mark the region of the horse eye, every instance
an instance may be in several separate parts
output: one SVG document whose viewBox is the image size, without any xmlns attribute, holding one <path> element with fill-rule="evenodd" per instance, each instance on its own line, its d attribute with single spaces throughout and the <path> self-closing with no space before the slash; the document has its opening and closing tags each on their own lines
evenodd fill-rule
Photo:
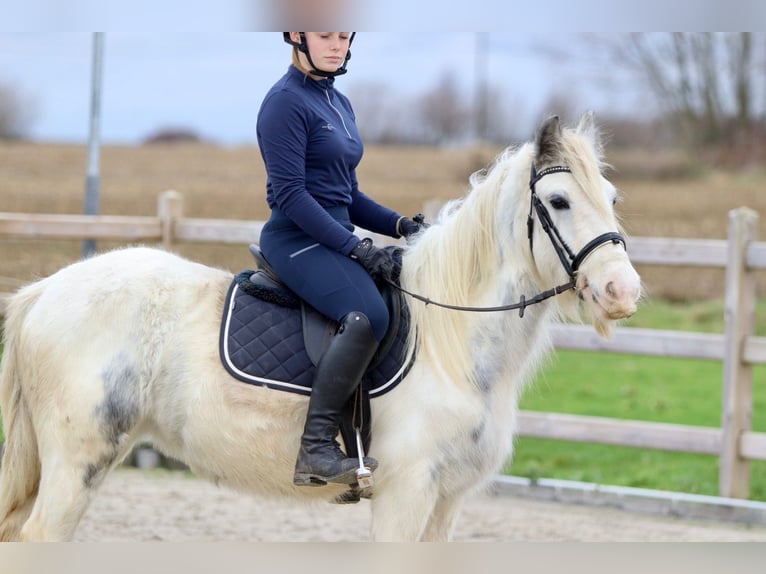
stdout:
<svg viewBox="0 0 766 574">
<path fill-rule="evenodd" d="M 566 198 L 559 196 L 553 196 L 550 201 L 552 207 L 556 210 L 564 210 L 569 209 L 570 205 L 569 206 L 569 202 Z"/>
</svg>

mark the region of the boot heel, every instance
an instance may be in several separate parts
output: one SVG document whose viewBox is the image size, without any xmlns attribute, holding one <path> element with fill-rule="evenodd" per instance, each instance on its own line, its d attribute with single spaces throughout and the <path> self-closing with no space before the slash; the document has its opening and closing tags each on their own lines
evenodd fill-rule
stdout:
<svg viewBox="0 0 766 574">
<path fill-rule="evenodd" d="M 353 467 L 340 473 L 328 476 L 320 476 L 315 473 L 299 472 L 295 472 L 293 481 L 296 486 L 310 486 L 314 487 L 327 485 L 328 483 L 341 484 L 354 484 L 358 482 L 357 473 L 357 468 Z"/>
<path fill-rule="evenodd" d="M 307 486 L 318 487 L 327 485 L 327 482 L 321 479 L 315 475 L 306 473 L 295 473 L 293 481 L 294 485 L 301 486 Z"/>
</svg>

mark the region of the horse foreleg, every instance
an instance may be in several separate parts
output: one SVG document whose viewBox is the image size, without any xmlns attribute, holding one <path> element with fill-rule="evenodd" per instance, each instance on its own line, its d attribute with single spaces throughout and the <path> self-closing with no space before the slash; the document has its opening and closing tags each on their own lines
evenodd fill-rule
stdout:
<svg viewBox="0 0 766 574">
<path fill-rule="evenodd" d="M 463 500 L 463 496 L 454 495 L 450 496 L 440 495 L 426 526 L 421 538 L 422 541 L 440 541 L 442 542 L 450 540 L 462 506 Z"/>
<path fill-rule="evenodd" d="M 371 503 L 372 507 L 372 519 L 371 530 L 373 541 L 416 541 L 420 539 L 434 509 L 438 496 L 438 483 L 433 480 L 429 471 L 419 473 L 409 470 L 398 476 L 390 476 L 381 481 L 380 488 L 376 487 Z"/>
</svg>

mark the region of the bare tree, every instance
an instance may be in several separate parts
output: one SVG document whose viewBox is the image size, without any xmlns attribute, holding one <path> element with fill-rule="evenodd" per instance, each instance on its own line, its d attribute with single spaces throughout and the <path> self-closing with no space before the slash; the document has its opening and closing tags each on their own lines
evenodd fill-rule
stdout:
<svg viewBox="0 0 766 574">
<path fill-rule="evenodd" d="M 353 85 L 349 92 L 350 98 L 353 103 L 358 128 L 362 137 L 365 142 L 382 144 L 413 143 L 418 139 L 418 130 L 414 127 L 419 123 L 412 110 L 413 106 L 400 96 L 391 92 L 390 87 L 384 83 L 376 82 L 361 82 Z"/>
<path fill-rule="evenodd" d="M 474 116 L 482 118 L 483 124 L 478 132 L 479 137 L 487 142 L 504 145 L 517 141 L 523 141 L 529 133 L 528 127 L 521 120 L 525 115 L 524 103 L 517 97 L 510 96 L 506 89 L 490 84 L 485 87 L 486 91 L 483 100 L 477 103 L 480 109 L 472 111 Z"/>
<path fill-rule="evenodd" d="M 435 144 L 461 141 L 471 136 L 470 123 L 472 115 L 470 107 L 465 101 L 461 94 L 455 77 L 452 72 L 447 72 L 442 76 L 433 89 L 422 96 L 418 107 L 423 124 L 425 142 Z"/>
<path fill-rule="evenodd" d="M 766 64 L 757 62 L 754 56 L 756 45 L 766 45 L 764 34 L 754 34 L 750 32 L 732 33 L 677 33 L 640 33 L 622 37 L 612 44 L 613 52 L 621 63 L 629 66 L 640 74 L 669 117 L 674 119 L 687 143 L 736 145 L 749 141 L 754 126 L 763 120 L 763 109 L 757 110 L 755 105 L 759 88 L 766 82 Z"/>
<path fill-rule="evenodd" d="M 736 103 L 736 115 L 735 119 L 738 135 L 746 140 L 750 139 L 752 132 L 753 107 L 752 96 L 754 90 L 752 73 L 753 63 L 753 41 L 751 33 L 743 33 L 736 35 L 732 35 L 729 39 L 729 48 L 732 53 L 731 66 L 731 72 L 733 76 L 734 88 L 734 95 Z M 761 80 L 766 80 L 766 75 L 762 75 Z"/>
</svg>

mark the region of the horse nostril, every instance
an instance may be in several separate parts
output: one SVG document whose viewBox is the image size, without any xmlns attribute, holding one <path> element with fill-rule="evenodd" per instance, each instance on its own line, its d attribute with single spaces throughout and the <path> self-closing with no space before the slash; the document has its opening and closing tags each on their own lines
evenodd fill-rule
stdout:
<svg viewBox="0 0 766 574">
<path fill-rule="evenodd" d="M 609 282 L 608 282 L 605 288 L 606 292 L 610 297 L 615 298 L 617 297 L 617 292 L 615 288 L 614 283 L 615 282 L 611 281 Z"/>
</svg>

